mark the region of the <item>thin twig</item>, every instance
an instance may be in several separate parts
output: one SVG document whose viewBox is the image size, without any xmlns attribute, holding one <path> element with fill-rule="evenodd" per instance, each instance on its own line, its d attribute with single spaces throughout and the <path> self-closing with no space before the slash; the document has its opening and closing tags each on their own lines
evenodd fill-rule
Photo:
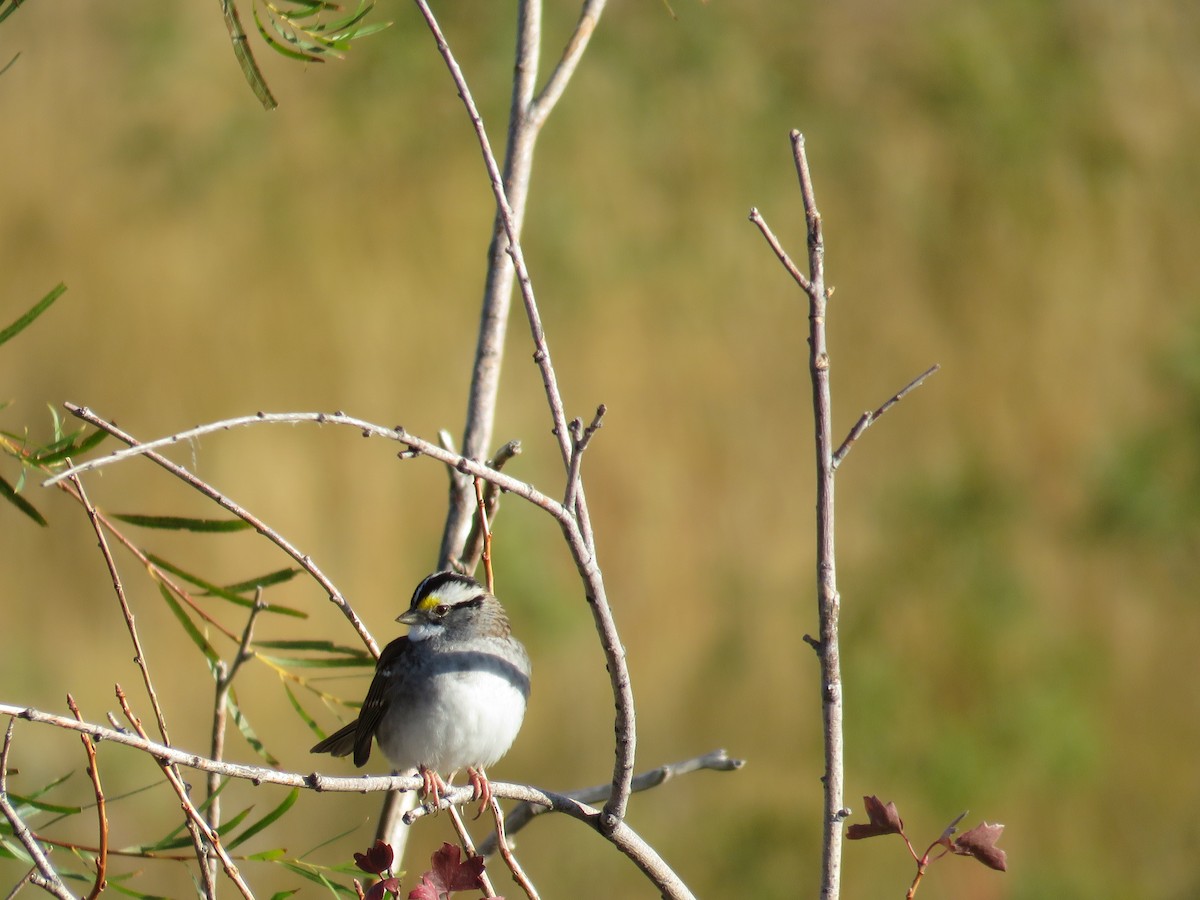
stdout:
<svg viewBox="0 0 1200 900">
<path fill-rule="evenodd" d="M 155 758 L 168 782 L 178 797 L 186 819 L 203 838 L 205 851 L 211 849 L 219 858 L 226 874 L 246 900 L 254 900 L 253 894 L 241 875 L 236 864 L 224 848 L 219 836 L 207 823 L 190 798 L 188 787 L 171 761 L 163 758 Z M 139 718 L 134 714 L 123 691 L 117 684 L 116 696 L 124 714 L 141 737 L 147 739 Z M 202 874 L 208 874 L 204 859 L 199 859 Z M 215 895 L 215 890 L 210 890 L 210 895 Z"/>
<path fill-rule="evenodd" d="M 7 763 L 15 724 L 15 720 L 9 720 L 0 754 L 0 811 L 9 822 L 13 832 L 25 847 L 36 867 L 37 871 L 27 876 L 28 880 L 63 900 L 75 900 L 74 896 L 67 888 L 50 862 L 46 854 L 8 799 L 7 790 Z"/>
<path fill-rule="evenodd" d="M 663 765 L 639 774 L 633 779 L 631 787 L 634 793 L 650 790 L 680 776 L 703 770 L 722 771 L 737 771 L 745 765 L 745 760 L 730 757 L 723 748 L 684 761 Z M 528 802 L 520 802 L 505 817 L 505 834 L 514 834 L 521 830 L 535 818 L 549 810 L 543 806 Z M 593 804 L 605 801 L 611 792 L 611 782 L 563 792 L 565 796 L 582 803 Z M 498 850 L 496 834 L 485 839 L 480 845 L 480 852 L 487 857 Z"/>
<path fill-rule="evenodd" d="M 833 465 L 836 470 L 863 432 L 888 411 L 893 406 L 918 387 L 929 377 L 940 369 L 940 364 L 935 364 L 915 378 L 874 411 L 866 411 L 859 418 L 833 456 Z"/>
<path fill-rule="evenodd" d="M 227 725 L 227 709 L 233 682 L 243 663 L 254 655 L 250 650 L 254 626 L 258 616 L 266 608 L 262 598 L 262 587 L 259 586 L 236 652 L 230 664 L 220 659 L 215 666 L 215 689 L 211 743 L 211 755 L 214 760 L 224 759 L 224 748 Z M 208 800 L 207 821 L 210 828 L 216 832 L 221 823 L 220 776 L 209 772 L 206 781 L 206 791 Z M 215 879 L 215 859 L 212 864 Z"/>
<path fill-rule="evenodd" d="M 143 455 L 185 482 L 234 515 L 246 522 L 290 556 L 324 588 L 330 599 L 348 619 L 374 657 L 378 659 L 379 647 L 353 609 L 333 583 L 317 566 L 308 555 L 303 554 L 280 534 L 248 511 L 183 467 L 154 452 L 156 448 L 184 441 L 220 428 L 203 427 L 147 443 L 142 443 L 113 424 L 95 415 L 87 408 L 67 403 L 63 406 L 75 416 L 109 433 L 129 445 L 129 449 L 98 458 L 71 468 L 45 481 L 44 485 L 49 486 L 64 479 L 131 456 Z M 231 421 L 222 427 L 250 424 L 254 421 L 270 421 L 269 417 L 261 415 Z M 307 420 L 320 422 L 324 420 L 324 414 L 313 414 Z"/>
<path fill-rule="evenodd" d="M 807 293 L 811 293 L 812 287 L 810 280 L 800 270 L 783 247 L 760 213 L 757 208 L 752 208 L 749 215 L 749 220 L 757 226 L 784 267 L 801 288 Z"/>
<path fill-rule="evenodd" d="M 481 477 L 475 476 L 474 483 L 480 527 L 483 538 L 483 543 L 481 557 L 485 573 L 487 590 L 494 595 L 495 591 L 495 582 L 491 551 L 492 543 L 492 532 L 487 510 L 487 504 L 484 493 L 484 482 Z"/>
<path fill-rule="evenodd" d="M 821 688 L 825 759 L 821 900 L 834 900 L 839 896 L 844 810 L 843 686 L 841 681 L 838 636 L 840 597 L 837 591 L 834 516 L 834 470 L 832 458 L 832 407 L 826 334 L 826 305 L 828 297 L 824 269 L 824 239 L 803 137 L 798 130 L 790 134 L 806 218 L 809 271 L 810 370 L 815 426 L 817 493 L 817 585 L 820 645 Z"/>
<path fill-rule="evenodd" d="M 514 879 L 530 900 L 539 900 L 539 896 L 535 888 L 512 852 L 507 840 L 504 821 L 504 816 L 497 798 L 493 796 L 490 801 L 490 805 L 496 828 L 496 843 L 502 858 L 511 872 Z"/>
<path fill-rule="evenodd" d="M 171 744 L 164 715 L 153 685 L 148 663 L 136 627 L 135 617 L 129 605 L 117 567 L 95 509 L 88 498 L 81 481 L 78 477 L 72 477 L 72 482 L 87 513 L 89 520 L 98 539 L 98 543 L 108 569 L 135 652 L 135 662 L 138 666 L 164 743 Z"/>
<path fill-rule="evenodd" d="M 106 887 L 106 877 L 108 854 L 109 828 L 106 812 L 106 800 L 102 787 L 98 770 L 96 754 L 91 737 L 81 733 L 80 737 L 88 759 L 88 773 L 92 781 L 98 817 L 98 847 L 96 853 L 96 876 L 87 900 L 95 900 Z M 78 721 L 83 722 L 79 709 L 72 696 L 67 694 L 68 707 Z"/>
<path fill-rule="evenodd" d="M 469 857 L 478 855 L 475 849 L 474 843 L 456 806 L 450 805 L 448 809 L 453 829 L 458 837 L 459 842 Z M 485 871 L 480 871 L 480 887 L 485 897 L 496 897 L 495 890 L 489 877 Z"/>
<path fill-rule="evenodd" d="M 460 557 L 465 572 L 474 572 L 480 562 L 484 548 L 484 534 L 479 517 L 473 517 L 470 531 Z M 521 453 L 520 441 L 512 440 L 503 445 L 487 463 L 490 468 L 499 471 L 513 458 Z M 484 494 L 486 517 L 489 524 L 494 522 L 499 510 L 502 491 L 493 483 L 487 482 Z"/>
<path fill-rule="evenodd" d="M 823 233 L 803 137 L 799 131 L 792 131 L 790 137 L 806 219 L 809 275 L 805 277 L 784 250 L 756 209 L 749 215 L 795 282 L 807 293 L 809 310 L 809 362 L 815 430 L 817 496 L 816 513 L 817 549 L 816 582 L 820 639 L 805 638 L 816 649 L 820 664 L 825 770 L 822 780 L 824 791 L 823 840 L 820 897 L 824 900 L 834 900 L 839 896 L 842 837 L 844 759 L 843 736 L 843 697 L 838 640 L 838 627 L 840 600 L 836 586 L 836 570 L 834 516 L 834 467 L 831 428 L 832 414 L 826 327 L 826 305 L 830 292 L 825 285 Z"/>
<path fill-rule="evenodd" d="M 600 404 L 592 421 L 585 430 L 580 419 L 573 420 L 570 426 L 572 439 L 572 449 L 563 504 L 566 509 L 570 510 L 575 508 L 579 491 L 582 485 L 581 472 L 582 456 L 595 433 L 602 425 L 602 421 L 607 409 L 606 405 Z"/>
</svg>

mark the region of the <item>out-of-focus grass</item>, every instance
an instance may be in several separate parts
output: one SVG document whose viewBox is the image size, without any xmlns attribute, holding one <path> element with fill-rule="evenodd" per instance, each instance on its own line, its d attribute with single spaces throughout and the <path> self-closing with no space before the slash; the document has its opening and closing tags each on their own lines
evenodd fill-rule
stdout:
<svg viewBox="0 0 1200 900">
<path fill-rule="evenodd" d="M 1062 3 L 676 4 L 677 21 L 658 4 L 614 3 L 539 150 L 525 246 L 572 416 L 611 410 L 585 462 L 602 560 L 634 673 L 645 765 L 724 745 L 751 762 L 738 776 L 698 775 L 634 800 L 632 820 L 703 896 L 791 897 L 812 889 L 818 848 L 819 712 L 811 653 L 799 637 L 813 626 L 811 459 L 804 306 L 744 216 L 757 205 L 800 258 L 803 225 L 785 133 L 805 130 L 828 239 L 835 414 L 840 431 L 934 360 L 944 370 L 867 434 L 840 471 L 838 501 L 850 806 L 865 792 L 896 800 L 914 834 L 934 837 L 958 811 L 1007 823 L 1008 875 L 949 859 L 921 889 L 931 897 L 1194 896 L 1200 724 L 1196 396 L 1200 100 L 1200 13 L 1181 4 Z M 281 109 L 263 115 L 241 81 L 216 11 L 143 2 L 62 13 L 30 3 L 2 27 L 21 59 L 0 81 L 5 128 L 0 254 L 6 308 L 22 309 L 60 279 L 71 291 L 48 317 L 0 352 L 3 427 L 42 426 L 44 402 L 82 401 L 143 437 L 254 409 L 341 409 L 424 433 L 460 428 L 490 217 L 489 194 L 461 107 L 411 10 L 388 9 L 397 26 L 355 47 L 347 62 L 307 69 L 262 55 Z M 436 551 L 444 474 L 346 432 L 282 429 L 207 439 L 191 451 L 201 472 L 285 532 L 334 576 L 381 638 Z M 535 657 L 534 700 L 523 736 L 494 774 L 562 787 L 604 780 L 612 709 L 587 613 L 553 526 L 509 499 L 498 526 L 499 587 Z M 137 683 L 129 648 L 85 522 L 64 503 L 37 498 L 54 524 L 42 534 L 4 510 L 5 643 L 0 672 L 9 700 L 59 708 L 70 689 L 93 719 L 112 706 L 110 682 Z M 538 822 L 520 841 L 526 864 L 546 896 L 649 895 L 631 870 L 581 829 Z M 204 746 L 205 717 L 190 723 L 182 710 L 208 701 L 208 674 L 128 560 L 127 575 L 182 745 Z M 497 436 L 526 442 L 514 472 L 552 490 L 560 476 L 523 323 L 514 319 Z M 472 2 L 441 9 L 498 145 L 513 32 L 505 5 Z M 128 464 L 91 482 L 96 502 L 116 511 L 210 513 L 151 467 Z M 270 676 L 248 669 L 241 703 L 289 768 L 309 769 L 308 739 Z M 373 799 L 306 797 L 272 837 L 296 853 L 376 811 Z M 898 848 L 880 840 L 846 847 L 846 897 L 896 895 L 910 875 Z M 251 538 L 212 538 L 175 547 L 188 564 L 229 582 L 280 561 Z M 74 742 L 19 728 L 15 754 L 30 783 L 82 764 Z M 285 601 L 308 606 L 318 635 L 349 637 L 316 590 L 291 584 Z M 101 764 L 118 784 L 154 781 L 155 770 L 102 747 Z M 124 843 L 153 837 L 153 813 L 113 811 Z M 419 829 L 412 865 L 446 836 L 439 822 Z M 251 866 L 250 879 L 265 894 L 290 882 Z M 546 44 L 555 48 L 574 13 L 565 9 Z M 334 682 L 350 696 L 366 683 Z"/>
</svg>

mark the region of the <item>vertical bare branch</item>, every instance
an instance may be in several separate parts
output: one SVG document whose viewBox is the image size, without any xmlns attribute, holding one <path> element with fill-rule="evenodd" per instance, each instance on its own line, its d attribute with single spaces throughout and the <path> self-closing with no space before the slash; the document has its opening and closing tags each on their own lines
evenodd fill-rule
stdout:
<svg viewBox="0 0 1200 900">
<path fill-rule="evenodd" d="M 817 588 L 819 639 L 804 638 L 816 651 L 820 662 L 820 672 L 825 763 L 822 867 L 820 897 L 824 900 L 833 900 L 839 895 L 843 819 L 849 814 L 843 807 L 843 715 L 838 633 L 840 599 L 836 587 L 834 528 L 834 459 L 828 349 L 826 341 L 826 309 L 830 292 L 825 286 L 823 234 L 802 133 L 793 130 L 790 135 L 806 218 L 809 275 L 805 276 L 787 255 L 756 209 L 750 216 L 791 276 L 806 293 L 809 303 L 809 362 L 815 430 L 817 492 L 816 515 L 817 543 Z"/>
<path fill-rule="evenodd" d="M 834 474 L 829 357 L 826 340 L 826 309 L 829 293 L 825 283 L 823 234 L 803 138 L 798 130 L 790 134 L 806 217 L 809 269 L 810 373 L 815 424 L 817 492 L 817 585 L 819 624 L 818 656 L 820 661 L 825 761 L 822 870 L 820 896 L 825 900 L 832 900 L 840 894 L 841 851 L 845 813 L 843 805 L 843 701 L 838 638 L 840 599 L 836 585 L 834 507 Z"/>
<path fill-rule="evenodd" d="M 249 649 L 256 619 L 266 606 L 262 598 L 262 586 L 256 588 L 254 604 L 250 611 L 235 655 L 231 663 L 226 664 L 223 659 L 215 665 L 215 689 L 211 743 L 211 758 L 218 761 L 223 761 L 229 697 L 234 679 L 244 662 L 253 655 Z M 209 772 L 206 779 L 206 791 L 208 800 L 207 823 L 215 833 L 221 824 L 220 775 Z M 209 860 L 211 877 L 215 882 L 217 861 L 214 857 Z"/>
</svg>

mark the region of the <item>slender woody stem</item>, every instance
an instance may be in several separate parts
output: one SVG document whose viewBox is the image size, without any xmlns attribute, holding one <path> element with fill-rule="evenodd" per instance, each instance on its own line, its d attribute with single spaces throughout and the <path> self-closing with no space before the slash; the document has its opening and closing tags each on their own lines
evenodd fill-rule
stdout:
<svg viewBox="0 0 1200 900">
<path fill-rule="evenodd" d="M 802 133 L 794 131 L 790 134 L 807 224 L 810 369 L 815 426 L 817 494 L 817 591 L 819 622 L 818 657 L 820 661 L 825 763 L 822 867 L 820 897 L 830 900 L 839 896 L 844 813 L 843 804 L 843 701 L 838 638 L 840 600 L 836 585 L 834 510 L 834 471 L 829 357 L 826 340 L 826 313 L 828 294 L 825 283 L 823 234 Z"/>
</svg>

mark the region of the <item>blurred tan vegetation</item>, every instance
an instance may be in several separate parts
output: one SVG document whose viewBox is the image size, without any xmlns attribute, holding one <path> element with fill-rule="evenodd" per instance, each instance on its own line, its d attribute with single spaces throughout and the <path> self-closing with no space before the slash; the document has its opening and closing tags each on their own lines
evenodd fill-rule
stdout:
<svg viewBox="0 0 1200 900">
<path fill-rule="evenodd" d="M 816 885 L 821 758 L 816 666 L 800 635 L 814 629 L 810 415 L 803 301 L 745 216 L 754 205 L 802 258 L 802 216 L 786 132 L 805 131 L 827 233 L 836 432 L 935 360 L 943 370 L 868 433 L 839 472 L 838 527 L 850 806 L 868 792 L 896 801 L 914 838 L 933 837 L 959 812 L 1004 823 L 1009 874 L 950 859 L 930 873 L 922 897 L 1194 897 L 1200 894 L 1200 686 L 1197 558 L 1200 534 L 1200 6 L 1163 2 L 678 3 L 614 1 L 538 151 L 525 246 L 571 416 L 611 410 L 585 462 L 602 564 L 633 669 L 643 767 L 724 746 L 750 763 L 739 775 L 698 774 L 634 799 L 630 819 L 702 897 L 806 897 Z M 281 108 L 264 114 L 240 78 L 216 4 L 28 4 L 0 29 L 0 57 L 22 56 L 1 79 L 0 260 L 4 323 L 63 279 L 70 290 L 37 325 L 0 350 L 0 427 L 49 436 L 48 403 L 82 402 L 143 438 L 254 410 L 340 410 L 426 435 L 461 427 L 491 215 L 491 198 L 467 121 L 428 36 L 404 3 L 381 10 L 396 26 L 354 47 L 346 62 L 305 68 L 257 47 Z M 397 462 L 394 448 L 331 429 L 267 428 L 207 438 L 178 456 L 314 556 L 382 639 L 437 552 L 446 476 L 430 461 Z M 70 690 L 89 719 L 102 720 L 119 680 L 148 717 L 124 627 L 86 519 L 61 496 L 29 487 L 50 529 L 0 508 L 4 589 L 2 699 L 63 711 Z M 494 776 L 564 789 L 608 778 L 612 711 L 601 655 L 557 528 L 512 499 L 497 522 L 498 588 L 535 660 L 534 695 L 524 732 Z M 547 897 L 651 895 L 632 867 L 577 824 L 540 820 L 519 838 L 524 864 Z M 207 747 L 211 677 L 127 554 L 124 574 L 180 746 Z M 512 5 L 468 0 L 438 9 L 499 146 L 511 72 Z M 555 494 L 562 480 L 523 319 L 513 317 L 496 440 L 523 439 L 514 473 Z M 370 842 L 377 798 L 304 796 L 281 826 L 245 846 L 300 854 L 357 823 L 357 832 L 312 857 L 331 864 Z M 251 666 L 238 684 L 243 709 L 287 769 L 350 770 L 306 754 L 312 739 L 268 670 Z M 213 516 L 217 511 L 149 464 L 130 462 L 88 480 L 94 501 L 110 511 Z M 255 537 L 166 538 L 140 533 L 152 550 L 229 583 L 287 562 Z M 900 896 L 912 873 L 900 842 L 846 846 L 845 897 Z M 77 739 L 20 725 L 14 749 L 18 792 L 84 766 Z M 354 637 L 314 584 L 295 580 L 272 599 L 309 609 L 308 622 L 265 622 L 260 637 Z M 174 803 L 160 786 L 113 807 L 115 845 L 153 840 L 168 829 Z M 110 794 L 162 781 L 148 760 L 101 745 Z M 189 893 L 182 868 L 148 865 L 140 889 Z M 409 863 L 416 868 L 449 833 L 446 821 L 421 823 Z M 263 894 L 298 882 L 265 864 L 246 867 Z M 577 10 L 555 4 L 545 44 L 553 54 Z M 270 809 L 280 795 L 238 786 L 225 800 Z M 79 770 L 53 797 L 89 798 Z M 366 677 L 325 685 L 361 697 Z M 90 815 L 66 830 L 94 841 Z M 235 734 L 230 756 L 256 759 Z M 2 885 L 24 870 L 4 862 Z"/>
</svg>

